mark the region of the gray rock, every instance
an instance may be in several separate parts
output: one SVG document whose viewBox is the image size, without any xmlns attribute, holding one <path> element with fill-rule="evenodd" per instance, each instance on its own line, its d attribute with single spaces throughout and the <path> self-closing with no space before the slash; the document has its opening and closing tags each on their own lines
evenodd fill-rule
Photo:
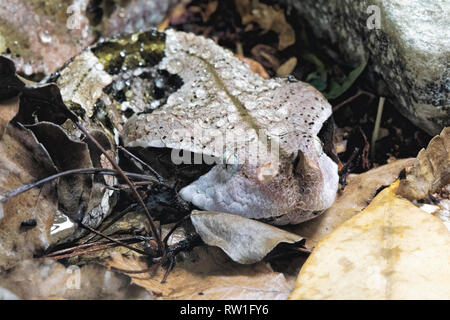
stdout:
<svg viewBox="0 0 450 320">
<path fill-rule="evenodd" d="M 328 48 L 338 48 L 340 58 L 351 65 L 356 66 L 369 57 L 369 71 L 374 71 L 375 77 L 381 77 L 386 83 L 392 95 L 396 97 L 398 110 L 415 124 L 433 135 L 439 134 L 442 128 L 450 125 L 450 104 L 449 100 L 450 82 L 450 27 L 448 20 L 450 13 L 450 2 L 445 0 L 303 0 L 282 0 L 278 2 L 285 4 L 310 24 L 316 37 L 328 44 Z"/>
</svg>

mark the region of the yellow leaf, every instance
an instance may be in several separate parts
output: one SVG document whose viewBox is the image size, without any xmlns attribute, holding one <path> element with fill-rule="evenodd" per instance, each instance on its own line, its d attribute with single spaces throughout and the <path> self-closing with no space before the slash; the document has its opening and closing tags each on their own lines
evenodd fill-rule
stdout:
<svg viewBox="0 0 450 320">
<path fill-rule="evenodd" d="M 412 158 L 407 159 L 401 159 L 360 174 L 352 174 L 348 176 L 346 180 L 347 184 L 343 191 L 339 192 L 333 205 L 318 217 L 304 222 L 291 228 L 290 231 L 300 235 L 307 239 L 306 244 L 306 248 L 313 248 L 325 236 L 341 225 L 343 223 L 361 212 L 373 199 L 376 195 L 378 189 L 383 186 L 387 186 L 393 183 L 397 178 L 402 169 L 411 164 L 415 160 Z"/>
<path fill-rule="evenodd" d="M 289 299 L 450 299 L 450 235 L 443 223 L 438 219 L 414 206 L 411 202 L 403 199 L 395 194 L 398 181 L 381 192 L 366 209 L 343 224 L 321 240 L 301 270 L 295 287 Z"/>
<path fill-rule="evenodd" d="M 292 57 L 285 62 L 278 68 L 276 72 L 278 77 L 286 77 L 292 73 L 297 65 L 297 59 L 296 57 Z"/>
</svg>

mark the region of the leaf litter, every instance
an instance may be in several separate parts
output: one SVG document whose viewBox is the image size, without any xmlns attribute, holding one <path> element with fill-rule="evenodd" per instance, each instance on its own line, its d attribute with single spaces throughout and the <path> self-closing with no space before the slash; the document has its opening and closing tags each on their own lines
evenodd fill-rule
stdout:
<svg viewBox="0 0 450 320">
<path fill-rule="evenodd" d="M 7 269 L 23 259 L 31 258 L 36 251 L 46 249 L 50 243 L 49 235 L 55 213 L 57 209 L 57 200 L 56 191 L 53 186 L 48 184 L 18 196 L 4 203 L 0 203 L 0 267 Z M 10 124 L 6 128 L 5 132 L 0 141 L 0 194 L 20 186 L 45 177 L 57 171 L 47 152 L 37 140 L 33 133 L 19 124 Z M 35 220 L 35 227 L 25 230 L 21 229 L 21 222 Z"/>
<path fill-rule="evenodd" d="M 170 274 L 165 283 L 160 283 L 164 276 L 164 269 L 158 268 L 153 272 L 141 274 L 130 274 L 133 283 L 143 287 L 154 294 L 157 299 L 175 299 L 192 300 L 203 299 L 230 300 L 249 299 L 254 300 L 267 299 L 271 300 L 286 299 L 292 289 L 282 273 L 274 272 L 268 264 L 263 262 L 250 265 L 241 265 L 230 260 L 220 249 L 213 247 L 197 247 L 193 251 L 180 254 L 179 259 Z M 134 257 L 125 257 L 119 253 L 115 253 L 106 262 L 107 266 L 120 269 L 139 270 L 147 268 L 147 264 Z"/>
<path fill-rule="evenodd" d="M 320 241 L 300 272 L 296 286 L 289 299 L 447 299 L 450 295 L 450 233 L 439 219 L 421 210 L 408 201 L 403 199 L 395 194 L 398 185 L 398 181 L 378 195 L 366 209 L 345 222 Z"/>
<path fill-rule="evenodd" d="M 197 212 L 191 217 L 194 227 L 198 228 L 204 242 L 211 245 L 218 245 L 231 257 L 240 262 L 253 263 L 252 265 L 241 265 L 229 259 L 223 251 L 214 247 L 197 247 L 190 251 L 179 253 L 176 257 L 176 262 L 165 284 L 159 283 L 168 276 L 164 269 L 155 268 L 155 273 L 134 274 L 126 273 L 133 281 L 162 299 L 188 298 L 193 299 L 247 299 L 285 299 L 293 287 L 285 278 L 289 275 L 274 271 L 267 262 L 259 262 L 280 242 L 297 242 L 307 237 L 311 247 L 324 241 L 325 245 L 320 245 L 314 250 L 310 260 L 317 261 L 316 257 L 325 252 L 324 257 L 318 260 L 326 261 L 329 251 L 323 250 L 328 246 L 335 246 L 355 256 L 349 258 L 365 262 L 366 255 L 360 259 L 350 250 L 354 244 L 342 246 L 339 241 L 320 240 L 327 234 L 326 239 L 332 237 L 339 238 L 340 225 L 348 223 L 374 207 L 381 206 L 380 201 L 386 205 L 406 207 L 408 212 L 412 211 L 410 225 L 420 217 L 424 219 L 424 230 L 414 229 L 416 239 L 426 237 L 430 228 L 439 232 L 428 240 L 434 247 L 422 253 L 432 255 L 435 260 L 425 267 L 439 268 L 439 263 L 445 263 L 449 253 L 441 250 L 438 237 L 442 235 L 441 240 L 447 238 L 435 220 L 430 220 L 416 211 L 406 201 L 399 205 L 401 199 L 390 194 L 385 197 L 387 191 L 383 190 L 373 201 L 372 199 L 382 186 L 389 185 L 395 179 L 398 172 L 405 166 L 409 167 L 411 160 L 407 159 L 354 176 L 348 177 L 348 184 L 328 214 L 300 225 L 294 232 L 301 236 L 254 221 L 238 221 L 258 231 L 247 233 L 236 223 L 229 222 L 229 217 L 203 212 Z M 50 169 L 45 175 L 50 175 L 52 170 L 62 170 L 61 159 L 65 150 L 55 150 L 51 153 L 51 144 L 59 137 L 68 141 L 70 145 L 84 144 L 81 163 L 85 165 L 99 167 L 101 156 L 90 141 L 80 139 L 83 134 L 68 122 L 61 99 L 58 88 L 53 85 L 41 85 L 26 83 L 16 76 L 10 62 L 4 62 L 3 57 L 0 66 L 0 83 L 12 84 L 7 92 L 2 91 L 5 86 L 0 86 L 0 134 L 4 131 L 4 139 L 10 139 L 14 125 L 7 123 L 15 118 L 14 122 L 20 122 L 28 126 L 21 128 L 33 137 L 32 129 L 35 135 L 33 144 L 29 142 L 36 154 L 41 154 L 43 158 L 47 157 L 48 163 L 43 167 Z M 293 56 L 289 48 L 303 43 L 304 39 L 302 34 L 296 36 L 282 10 L 254 1 L 251 5 L 258 7 L 248 9 L 250 4 L 246 0 L 240 3 L 247 8 L 240 7 L 242 22 L 247 33 L 257 31 L 266 39 L 271 39 L 271 31 L 279 35 L 278 39 L 269 41 L 270 45 L 250 43 L 248 48 L 241 50 L 247 58 L 247 54 L 252 49 L 254 60 L 247 60 L 260 75 L 267 74 L 261 64 L 268 67 L 267 73 L 285 75 L 292 74 L 297 75 L 301 72 L 325 94 L 332 100 L 351 93 L 351 88 L 364 70 L 365 64 L 346 73 L 324 64 L 321 57 L 312 52 L 303 52 L 299 61 Z M 440 138 L 435 139 L 428 152 L 421 152 L 412 168 L 406 170 L 406 177 L 401 180 L 399 190 L 409 190 L 401 192 L 416 199 L 416 204 L 420 206 L 420 201 L 431 202 L 430 198 L 439 200 L 440 206 L 445 207 L 449 192 L 447 187 L 448 149 L 442 153 L 442 146 L 448 143 L 448 136 L 443 133 Z M 86 264 L 90 269 L 93 261 L 103 260 L 110 267 L 125 270 L 141 270 L 149 268 L 147 262 L 130 250 L 117 246 L 107 250 L 105 254 L 91 256 L 79 263 Z M 323 272 L 323 266 L 308 261 L 299 276 L 299 286 L 290 297 L 314 298 L 316 293 L 323 289 L 314 279 L 305 286 L 303 274 Z M 185 20 L 187 14 L 200 14 L 204 23 L 210 23 L 221 10 L 221 2 L 211 1 L 208 5 L 195 8 L 195 5 L 185 6 L 171 22 Z M 414 273 L 408 273 L 403 269 L 390 265 L 391 271 L 395 270 L 394 276 L 386 280 L 377 276 L 375 271 L 376 284 L 385 283 L 393 284 L 384 296 L 374 296 L 378 298 L 405 297 L 397 294 L 405 289 L 400 284 L 397 291 L 395 276 L 407 278 L 406 284 L 413 277 Z M 29 214 L 25 214 L 26 220 L 18 219 L 11 223 L 21 228 L 17 242 L 23 245 L 23 239 L 29 241 L 32 237 L 28 235 L 42 228 L 41 217 L 30 218 Z M 103 177 L 92 178 L 86 176 L 78 181 L 88 181 L 89 186 L 75 188 L 75 193 L 81 195 L 82 203 L 90 203 L 88 212 L 96 205 L 90 194 L 94 184 L 106 191 Z M 55 188 L 49 185 L 45 185 L 39 189 L 32 190 L 21 196 L 47 197 L 52 200 L 47 205 L 39 198 L 39 203 L 55 209 L 47 210 L 55 213 L 57 204 Z M 337 289 L 349 285 L 348 293 L 354 289 L 352 280 L 364 277 L 364 271 L 355 275 L 354 271 L 346 277 L 339 273 L 339 266 L 332 271 L 325 269 L 334 277 L 334 273 L 346 280 L 336 282 Z M 17 258 L 1 266 L 9 268 L 24 259 L 29 258 L 37 252 L 31 240 L 29 248 L 19 248 Z M 29 294 L 22 292 L 14 291 L 12 286 L 10 291 L 4 289 L 6 293 L 17 294 L 22 298 L 30 298 L 57 297 L 48 293 L 47 288 L 42 288 Z M 13 185 L 17 186 L 36 180 L 43 176 L 28 168 L 24 162 L 24 172 L 29 171 L 27 178 Z M 420 274 L 432 283 L 436 282 L 445 270 L 444 266 L 435 276 L 421 273 L 423 269 L 414 270 L 416 274 Z M 214 37 L 215 30 L 209 26 L 205 28 L 198 23 L 197 31 L 206 35 L 210 34 Z M 422 283 L 411 281 L 412 296 L 427 286 Z M 121 232 L 130 231 L 130 224 L 126 224 L 114 231 L 109 230 L 111 235 L 119 236 Z M 222 39 L 232 39 L 231 44 L 238 43 L 236 35 L 231 32 L 226 32 Z M 369 233 L 376 233 L 381 228 L 376 220 L 370 224 Z M 71 299 L 80 297 L 59 290 L 58 297 Z M 395 227 L 390 235 L 389 242 L 396 243 L 397 231 L 403 229 Z M 10 202 L 15 203 L 12 199 L 5 204 L 0 203 L 4 219 L 0 219 L 0 225 L 7 222 L 4 206 Z M 438 284 L 433 292 L 438 299 L 445 290 Z M 99 128 L 88 121 L 84 123 L 92 133 Z M 30 273 L 29 269 L 17 267 L 16 275 Z M 83 298 L 91 298 L 102 295 L 95 289 L 93 294 L 86 293 Z M 406 250 L 402 254 L 402 261 L 413 261 Z M 31 262 L 32 267 L 38 269 L 49 268 L 43 263 L 37 264 Z M 385 246 L 379 251 L 391 255 L 392 247 Z M 385 243 L 378 241 L 373 250 L 379 250 Z M 100 133 L 95 137 L 99 141 L 107 142 L 108 138 L 104 139 Z M 23 277 L 17 276 L 14 280 L 19 287 Z M 365 288 L 360 288 L 360 297 L 366 297 Z M 181 235 L 176 243 L 186 240 L 186 235 Z M 339 111 L 343 114 L 348 112 L 349 105 Z M 310 62 L 309 70 L 304 68 L 304 61 Z M 36 247 L 45 248 L 48 244 L 39 243 Z M 74 211 L 77 206 L 75 203 L 68 205 Z M 414 190 L 416 181 L 420 187 L 420 191 Z M 18 206 L 26 205 L 27 201 L 17 202 Z M 65 138 L 62 129 L 57 129 L 60 124 L 66 131 Z M 437 252 L 443 253 L 440 258 L 434 258 Z M 347 143 L 347 150 L 352 152 L 352 146 Z M 44 229 L 44 238 L 48 235 L 48 229 Z M 364 240 L 359 248 L 364 252 Z M 301 267 L 301 262 L 296 262 L 296 269 Z M 120 295 L 111 295 L 110 298 L 120 298 Z M 49 136 L 49 132 L 55 132 L 55 137 Z M 61 188 L 61 178 L 58 184 L 58 192 Z M 11 190 L 8 185 L 2 192 Z M 34 103 L 44 101 L 44 106 Z M 360 213 L 371 201 L 372 203 L 364 211 Z M 95 192 L 99 198 L 103 192 Z M 40 142 L 36 140 L 36 136 L 41 136 Z M 143 231 L 135 229 L 138 235 Z M 410 240 L 405 240 L 404 244 L 408 245 Z M 275 26 L 274 21 L 279 21 L 279 25 Z M 387 138 L 392 137 L 392 133 L 388 133 Z M 35 284 L 37 288 L 45 284 Z M 80 168 L 82 164 L 72 165 Z M 107 143 L 102 145 L 108 150 Z M 37 116 L 31 119 L 31 113 Z M 114 186 L 114 181 L 107 186 Z M 24 264 L 31 263 L 25 259 Z M 79 159 L 71 159 L 76 163 Z M 345 268 L 349 263 L 343 263 Z M 274 237 L 267 236 L 274 233 Z M 188 282 L 192 286 L 185 286 Z M 236 5 L 241 6 L 237 0 Z M 0 147 L 8 146 L 6 143 Z M 16 200 L 23 199 L 18 196 Z M 52 220 L 47 217 L 47 222 Z M 406 222 L 402 221 L 401 227 Z M 36 224 L 34 228 L 33 218 Z M 257 250 L 252 250 L 256 246 Z"/>
</svg>

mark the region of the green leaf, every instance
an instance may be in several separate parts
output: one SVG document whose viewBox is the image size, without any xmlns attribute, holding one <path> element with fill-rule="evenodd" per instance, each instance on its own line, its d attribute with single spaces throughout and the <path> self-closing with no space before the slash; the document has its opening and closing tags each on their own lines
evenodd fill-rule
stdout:
<svg viewBox="0 0 450 320">
<path fill-rule="evenodd" d="M 329 89 L 327 92 L 322 92 L 327 99 L 336 99 L 349 89 L 364 70 L 367 64 L 367 61 L 364 61 L 362 64 L 350 72 L 348 76 L 343 79 L 343 81 L 339 81 L 333 78 L 331 80 L 330 78 Z"/>
<path fill-rule="evenodd" d="M 313 86 L 318 90 L 322 92 L 327 88 L 327 73 L 325 72 L 311 72 L 306 78 L 306 82 L 310 83 Z"/>
<path fill-rule="evenodd" d="M 309 83 L 313 86 L 318 90 L 322 92 L 327 88 L 328 77 L 325 65 L 318 57 L 311 53 L 306 53 L 302 55 L 303 59 L 315 65 L 316 70 L 307 75 L 305 81 Z"/>
</svg>

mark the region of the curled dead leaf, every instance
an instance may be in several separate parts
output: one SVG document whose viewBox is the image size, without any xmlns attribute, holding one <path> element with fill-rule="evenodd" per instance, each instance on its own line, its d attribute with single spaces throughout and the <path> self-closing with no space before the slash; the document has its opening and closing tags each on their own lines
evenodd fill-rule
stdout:
<svg viewBox="0 0 450 320">
<path fill-rule="evenodd" d="M 35 188 L 4 202 L 0 202 L 0 268 L 9 268 L 19 261 L 23 259 L 32 257 L 36 250 L 48 248 L 50 230 L 57 207 L 56 190 L 53 183 L 48 183 L 39 188 Z M 0 195 L 23 185 L 43 178 L 56 172 L 56 168 L 44 147 L 38 142 L 32 132 L 19 125 L 14 125 L 10 123 L 7 127 L 0 144 Z M 24 230 L 20 228 L 23 221 L 29 221 L 35 219 L 35 227 Z"/>
<path fill-rule="evenodd" d="M 80 168 L 88 168 L 92 167 L 92 163 L 90 159 L 88 147 L 85 143 L 72 140 L 66 134 L 60 127 L 50 122 L 40 122 L 27 127 L 34 133 L 37 138 L 45 147 L 59 171 L 63 171 Z M 58 196 L 60 208 L 64 213 L 78 221 L 77 213 L 82 202 L 89 202 L 89 196 L 92 185 L 92 176 L 88 175 L 73 175 L 60 178 L 58 184 Z"/>
<path fill-rule="evenodd" d="M 109 215 L 116 201 L 117 195 L 114 191 L 108 190 L 103 176 L 79 175 L 69 175 L 71 176 L 61 177 L 58 182 L 58 192 L 59 208 L 72 219 L 76 221 L 81 221 L 85 224 L 92 227 L 97 227 L 104 218 Z M 40 122 L 28 127 L 36 136 L 40 143 L 42 143 L 48 151 L 53 161 L 60 171 L 83 168 L 101 167 L 101 155 L 100 151 L 89 143 L 78 141 L 71 139 L 61 127 L 49 122 Z M 99 142 L 105 149 L 110 150 L 111 146 L 108 139 L 102 131 L 99 130 L 92 133 Z M 84 211 L 79 209 L 84 207 Z"/>
<path fill-rule="evenodd" d="M 279 69 L 280 63 L 276 55 L 276 49 L 267 45 L 261 44 L 257 44 L 259 45 L 255 45 L 251 50 L 251 53 L 257 60 L 261 62 L 261 64 L 267 68 L 271 68 L 275 70 Z"/>
<path fill-rule="evenodd" d="M 442 131 L 440 135 L 433 138 L 430 142 L 426 149 L 422 149 L 419 153 L 411 168 L 407 170 L 406 177 L 402 179 L 396 193 L 410 200 L 417 200 L 427 198 L 429 193 L 437 192 L 442 187 L 450 184 L 450 127 L 446 127 Z"/>
<path fill-rule="evenodd" d="M 271 78 L 270 77 L 264 68 L 260 63 L 255 60 L 238 55 L 235 55 L 236 57 L 245 62 L 248 64 L 252 72 L 259 74 L 262 78 L 267 79 Z"/>
<path fill-rule="evenodd" d="M 295 43 L 295 32 L 291 25 L 287 21 L 283 10 L 272 6 L 261 3 L 258 1 L 252 1 L 250 4 L 249 1 L 242 1 L 236 0 L 235 3 L 237 9 L 241 16 L 242 24 L 245 25 L 252 22 L 258 23 L 260 27 L 266 31 L 272 30 L 278 34 L 279 38 L 278 49 L 283 50 L 291 45 Z"/>
<path fill-rule="evenodd" d="M 202 211 L 193 211 L 191 215 L 191 220 L 197 232 L 205 243 L 212 246 L 218 246 L 231 258 L 238 263 L 249 264 L 260 261 L 276 247 L 279 243 L 296 243 L 304 239 L 297 235 L 258 221 L 226 213 L 222 213 Z"/>
</svg>

